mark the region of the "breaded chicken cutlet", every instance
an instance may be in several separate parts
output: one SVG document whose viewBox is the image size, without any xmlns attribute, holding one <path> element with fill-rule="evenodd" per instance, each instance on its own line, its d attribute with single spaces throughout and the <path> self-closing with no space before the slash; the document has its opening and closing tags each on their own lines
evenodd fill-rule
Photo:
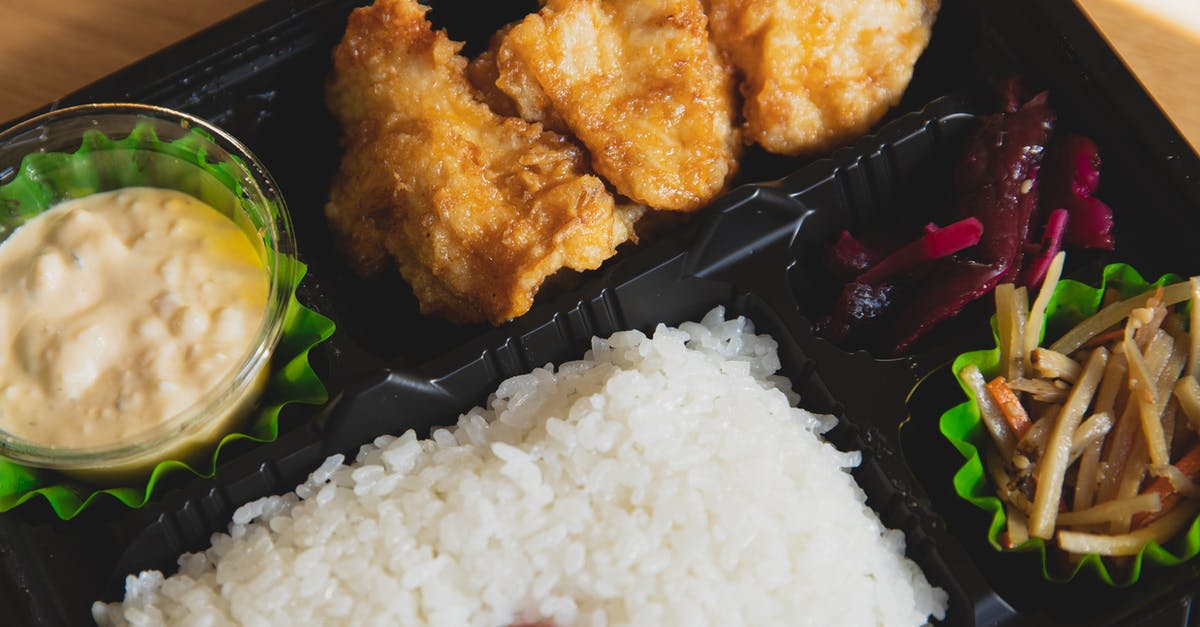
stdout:
<svg viewBox="0 0 1200 627">
<path fill-rule="evenodd" d="M 723 191 L 736 170 L 741 142 L 735 127 L 736 95 L 732 73 L 708 38 L 707 19 L 699 0 L 547 0 L 540 11 L 500 31 L 493 39 L 492 48 L 472 63 L 471 76 L 495 109 L 575 135 L 590 153 L 593 167 L 619 194 L 656 209 L 690 211 L 700 208 Z"/>
<path fill-rule="evenodd" d="M 617 207 L 601 179 L 589 173 L 585 153 L 568 138 L 521 119 L 500 117 L 477 99 L 465 76 L 467 61 L 457 53 L 461 47 L 425 20 L 426 8 L 411 0 L 376 0 L 373 6 L 355 10 L 334 56 L 334 73 L 327 90 L 327 102 L 343 127 L 344 156 L 325 210 L 334 234 L 355 270 L 366 276 L 380 272 L 392 258 L 420 301 L 422 312 L 437 314 L 459 323 L 487 321 L 497 325 L 527 311 L 544 279 L 562 268 L 581 270 L 597 268 L 630 234 L 641 207 Z"/>
<path fill-rule="evenodd" d="M 742 74 L 746 142 L 757 142 L 771 152 L 793 155 L 823 152 L 864 133 L 899 101 L 910 80 L 915 62 L 927 45 L 940 0 L 705 0 L 713 39 L 728 54 Z"/>
</svg>

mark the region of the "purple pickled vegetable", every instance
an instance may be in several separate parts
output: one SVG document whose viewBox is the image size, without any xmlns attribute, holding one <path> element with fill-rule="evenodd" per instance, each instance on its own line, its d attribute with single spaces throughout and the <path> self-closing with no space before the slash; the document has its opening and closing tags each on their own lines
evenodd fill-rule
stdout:
<svg viewBox="0 0 1200 627">
<path fill-rule="evenodd" d="M 982 235 L 970 258 L 949 257 L 935 262 L 929 275 L 937 279 L 923 282 L 896 311 L 896 317 L 888 329 L 886 351 L 893 355 L 903 354 L 930 329 L 956 314 L 969 303 L 989 293 L 999 283 L 1017 279 L 1038 206 L 1038 173 L 1055 118 L 1044 92 L 1035 96 L 1015 111 L 986 117 L 980 128 L 967 140 L 965 155 L 956 168 L 955 187 L 959 210 L 964 216 L 977 218 L 982 225 Z"/>
<path fill-rule="evenodd" d="M 877 260 L 868 247 L 844 230 L 837 241 L 826 248 L 826 265 L 828 270 L 844 280 L 857 275 L 874 264 Z"/>
<path fill-rule="evenodd" d="M 1115 239 L 1112 232 L 1114 221 L 1111 208 L 1097 198 L 1092 197 L 1084 199 L 1076 199 L 1065 207 L 1070 215 L 1070 221 L 1066 233 L 1066 238 L 1069 243 L 1084 248 L 1111 250 L 1115 247 Z"/>
<path fill-rule="evenodd" d="M 1107 205 L 1092 196 L 1098 188 L 1101 162 L 1098 149 L 1093 141 L 1086 137 L 1071 135 L 1055 141 L 1048 154 L 1043 182 L 1043 206 L 1052 209 L 1064 208 L 1068 211 L 1070 218 L 1065 238 L 1068 243 L 1079 247 L 1111 250 L 1114 246 L 1112 211 Z"/>
<path fill-rule="evenodd" d="M 1004 264 L 1007 272 L 1000 280 L 1006 282 L 1015 280 L 1020 269 L 1024 245 L 1030 238 L 1031 223 L 1035 220 L 1038 203 L 1038 172 L 1055 119 L 1044 92 L 1031 99 L 1014 112 L 997 114 L 985 118 L 982 125 L 968 140 L 964 158 L 956 169 L 955 183 L 957 203 L 963 216 L 979 218 L 983 225 L 983 235 L 974 257 L 985 264 Z"/>
<path fill-rule="evenodd" d="M 952 224 L 928 232 L 920 238 L 902 247 L 859 276 L 857 280 L 861 283 L 876 285 L 895 277 L 909 272 L 921 265 L 951 255 L 976 244 L 980 241 L 983 229 L 982 223 L 977 218 L 966 218 Z"/>
<path fill-rule="evenodd" d="M 842 342 L 869 326 L 892 306 L 895 289 L 892 285 L 872 285 L 856 282 L 850 282 L 845 285 L 833 310 L 817 324 L 817 332 L 827 338 L 837 342 Z"/>
<path fill-rule="evenodd" d="M 1018 276 L 1038 207 L 1037 176 L 1055 118 L 1044 92 L 1011 111 L 986 117 L 978 130 L 968 139 L 964 156 L 956 168 L 955 187 L 957 205 L 964 219 L 942 229 L 928 230 L 922 238 L 905 246 L 859 275 L 857 281 L 846 285 L 832 312 L 819 326 L 819 330 L 837 342 L 877 319 L 886 311 L 891 319 L 882 340 L 888 354 L 902 354 L 938 323 L 958 313 L 966 305 L 991 291 L 1000 281 L 1013 281 Z M 929 280 L 912 282 L 915 289 L 907 292 L 903 303 L 895 303 L 891 292 L 877 293 L 916 268 L 926 269 Z M 969 258 L 954 255 L 970 248 Z"/>
<path fill-rule="evenodd" d="M 1008 270 L 1008 262 L 988 264 L 957 258 L 945 258 L 935 263 L 929 274 L 937 279 L 922 282 L 913 293 L 908 294 L 906 305 L 898 309 L 895 318 L 886 330 L 884 352 L 891 356 L 899 356 L 907 353 L 913 345 L 933 327 L 956 314 L 969 303 L 991 292 Z"/>
<path fill-rule="evenodd" d="M 887 355 L 905 355 L 928 331 L 1006 281 L 1034 288 L 1042 283 L 1055 256 L 1065 244 L 1091 248 L 1113 249 L 1113 217 L 1111 209 L 1093 196 L 1099 185 L 1100 158 L 1095 143 L 1084 137 L 1069 136 L 1049 143 L 1056 118 L 1044 92 L 1027 99 L 1019 77 L 1002 84 L 1002 112 L 981 119 L 981 126 L 968 138 L 954 176 L 954 202 L 961 219 L 945 227 L 925 224 L 922 236 L 885 254 L 844 232 L 828 256 L 841 261 L 837 275 L 845 284 L 831 313 L 818 323 L 818 331 L 836 341 L 872 342 Z"/>
<path fill-rule="evenodd" d="M 1054 257 L 1061 249 L 1063 236 L 1068 224 L 1068 212 L 1064 209 L 1057 209 L 1051 212 L 1044 229 L 1042 243 L 1033 260 L 1027 264 L 1022 273 L 1020 284 L 1032 288 L 1041 283 L 1052 262 Z"/>
<path fill-rule="evenodd" d="M 1055 146 L 1061 145 L 1063 158 L 1069 169 L 1069 188 L 1074 195 L 1083 198 L 1093 196 L 1099 185 L 1101 161 L 1098 148 L 1090 138 L 1073 135 L 1069 135 L 1056 142 Z"/>
<path fill-rule="evenodd" d="M 860 274 L 876 264 L 894 251 L 898 246 L 893 242 L 870 237 L 856 238 L 847 231 L 842 231 L 837 242 L 826 248 L 825 264 L 828 270 L 843 282 L 853 281 Z"/>
</svg>

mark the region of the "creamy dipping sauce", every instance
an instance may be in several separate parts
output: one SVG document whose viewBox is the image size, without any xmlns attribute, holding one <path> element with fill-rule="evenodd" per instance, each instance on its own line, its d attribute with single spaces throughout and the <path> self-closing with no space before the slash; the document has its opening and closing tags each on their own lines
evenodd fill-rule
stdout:
<svg viewBox="0 0 1200 627">
<path fill-rule="evenodd" d="M 135 187 L 95 194 L 63 203 L 23 224 L 0 247 L 0 429 L 38 445 L 58 447 L 90 447 L 112 445 L 158 425 L 192 405 L 238 367 L 253 344 L 267 308 L 269 277 L 262 250 L 229 218 L 194 197 L 172 190 Z"/>
</svg>

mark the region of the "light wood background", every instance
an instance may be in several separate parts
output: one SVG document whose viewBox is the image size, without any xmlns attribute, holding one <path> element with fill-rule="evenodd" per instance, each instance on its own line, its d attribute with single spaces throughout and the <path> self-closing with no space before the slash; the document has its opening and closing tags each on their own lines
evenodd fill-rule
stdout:
<svg viewBox="0 0 1200 627">
<path fill-rule="evenodd" d="M 1200 0 L 1077 0 L 1114 46 L 1126 63 L 1190 142 L 1194 149 L 1200 151 Z"/>
<path fill-rule="evenodd" d="M 82 87 L 254 4 L 258 0 L 0 0 L 0 123 L 30 111 Z"/>
<path fill-rule="evenodd" d="M 254 4 L 256 0 L 0 0 L 0 122 L 24 114 Z M 1078 0 L 1191 142 L 1200 148 L 1200 0 Z"/>
</svg>

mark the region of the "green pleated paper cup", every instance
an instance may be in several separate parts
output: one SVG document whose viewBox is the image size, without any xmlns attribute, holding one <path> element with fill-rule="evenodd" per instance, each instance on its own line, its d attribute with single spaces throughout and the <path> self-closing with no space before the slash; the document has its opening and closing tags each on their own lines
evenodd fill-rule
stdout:
<svg viewBox="0 0 1200 627">
<path fill-rule="evenodd" d="M 1174 566 L 1193 558 L 1200 549 L 1200 516 L 1176 538 L 1164 545 L 1149 542 L 1127 564 L 1115 569 L 1097 554 L 1088 554 L 1065 569 L 1050 553 L 1056 549 L 1040 538 L 1031 538 L 1018 546 L 1006 550 L 1001 540 L 1008 523 L 1002 501 L 998 498 L 987 474 L 981 452 L 988 438 L 972 395 L 962 380 L 961 373 L 968 365 L 976 365 L 988 380 L 1000 373 L 998 339 L 997 347 L 961 354 L 953 361 L 952 370 L 968 400 L 950 409 L 940 417 L 940 431 L 964 457 L 966 463 L 954 473 L 953 482 L 956 494 L 991 515 L 989 527 L 978 531 L 987 535 L 988 542 L 998 551 L 1033 552 L 1040 556 L 1041 574 L 1045 580 L 1061 583 L 1071 582 L 1082 573 L 1089 573 L 1108 585 L 1126 587 L 1138 582 L 1144 566 L 1161 567 Z M 1130 265 L 1113 263 L 1104 269 L 1100 286 L 1092 286 L 1072 280 L 1059 281 L 1046 312 L 1042 346 L 1055 339 L 1099 310 L 1108 291 L 1114 291 L 1120 298 L 1129 298 L 1161 286 L 1181 281 L 1179 276 L 1165 275 L 1152 283 L 1147 281 Z"/>
<path fill-rule="evenodd" d="M 252 153 L 230 135 L 198 118 L 164 108 L 130 104 L 97 104 L 65 109 L 31 119 L 0 134 L 0 243 L 23 224 L 60 203 L 98 193 L 133 187 L 149 187 L 183 192 L 215 208 L 239 227 L 259 252 L 269 277 L 267 308 L 253 342 L 237 362 L 238 366 L 190 407 L 116 443 L 92 447 L 52 447 L 0 430 L 0 512 L 41 496 L 62 519 L 72 518 L 102 495 L 110 495 L 131 508 L 143 506 L 165 473 L 181 471 L 211 477 L 222 449 L 234 440 L 270 441 L 277 437 L 279 412 L 288 402 L 323 403 L 328 394 L 308 363 L 308 350 L 332 334 L 333 322 L 301 305 L 295 298 L 296 287 L 307 269 L 296 259 L 295 240 L 287 210 L 273 180 Z"/>
</svg>

